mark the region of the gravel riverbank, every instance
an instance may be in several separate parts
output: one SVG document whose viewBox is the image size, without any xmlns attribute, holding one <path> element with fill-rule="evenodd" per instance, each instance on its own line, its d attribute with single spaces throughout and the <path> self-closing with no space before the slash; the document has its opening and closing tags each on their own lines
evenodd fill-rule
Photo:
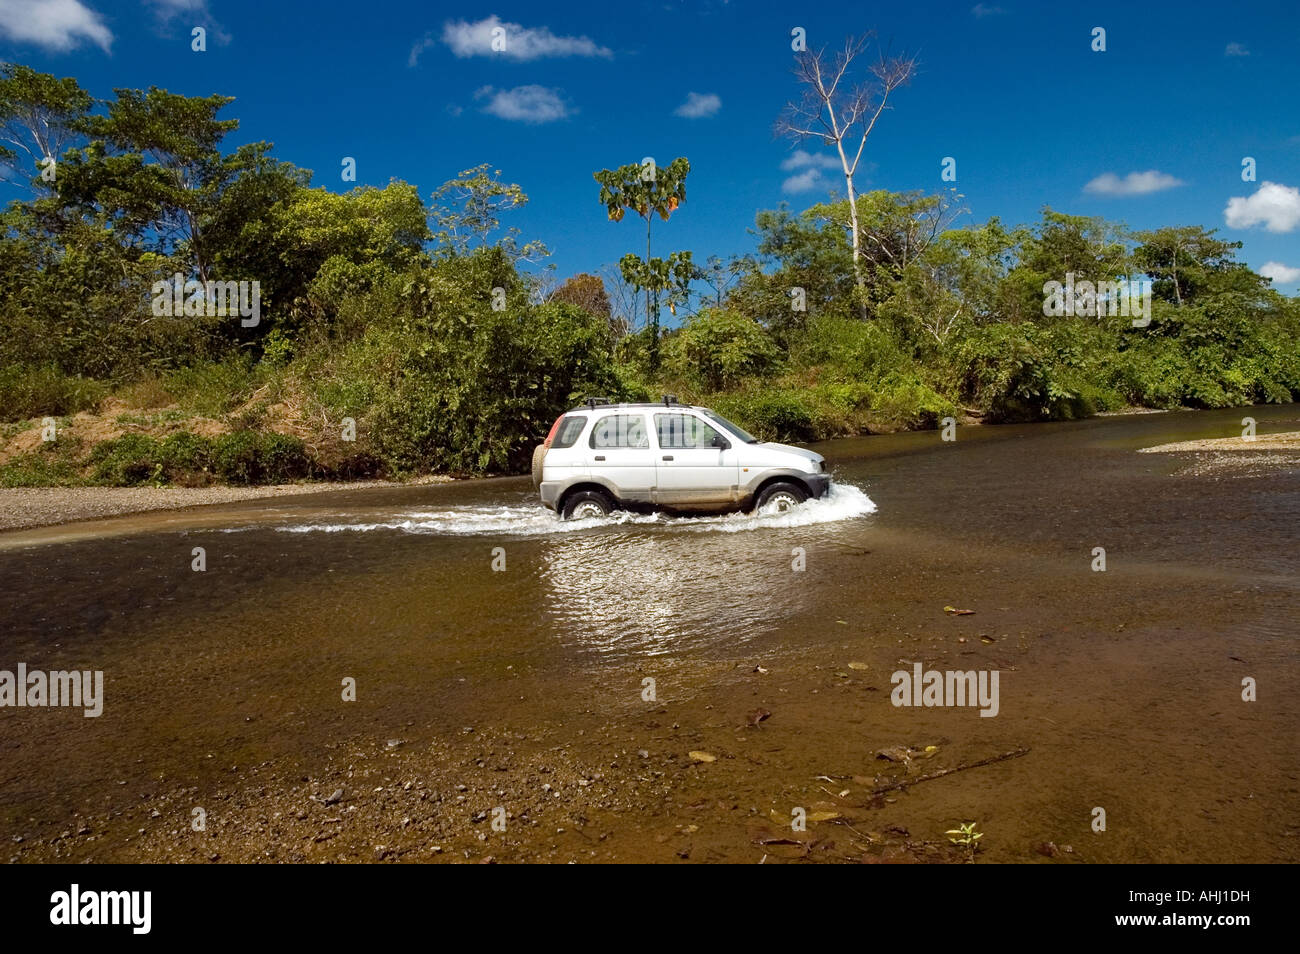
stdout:
<svg viewBox="0 0 1300 954">
<path fill-rule="evenodd" d="M 307 483 L 244 487 L 218 486 L 200 488 L 156 487 L 53 487 L 0 489 L 0 530 L 13 530 L 106 518 L 148 511 L 177 509 L 258 499 L 360 489 L 370 487 L 398 487 L 451 481 L 446 477 L 426 477 L 406 483 L 376 480 L 338 483 Z"/>
</svg>

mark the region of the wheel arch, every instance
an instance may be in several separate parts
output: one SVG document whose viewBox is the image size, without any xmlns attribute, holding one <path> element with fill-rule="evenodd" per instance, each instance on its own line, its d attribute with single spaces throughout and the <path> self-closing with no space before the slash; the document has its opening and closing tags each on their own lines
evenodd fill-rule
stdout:
<svg viewBox="0 0 1300 954">
<path fill-rule="evenodd" d="M 800 487 L 809 498 L 814 496 L 812 486 L 796 472 L 779 472 L 766 475 L 749 491 L 748 498 L 749 502 L 756 501 L 766 488 L 777 483 L 792 483 Z"/>
<path fill-rule="evenodd" d="M 576 481 L 563 489 L 556 499 L 556 511 L 562 513 L 569 498 L 576 493 L 587 491 L 597 491 L 606 496 L 614 506 L 619 505 L 619 498 L 616 492 L 608 485 L 595 479 L 585 478 Z"/>
</svg>

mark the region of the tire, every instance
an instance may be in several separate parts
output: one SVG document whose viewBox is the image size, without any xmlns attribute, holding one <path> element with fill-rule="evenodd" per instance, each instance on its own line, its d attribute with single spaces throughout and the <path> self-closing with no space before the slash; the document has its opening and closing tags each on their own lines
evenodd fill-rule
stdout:
<svg viewBox="0 0 1300 954">
<path fill-rule="evenodd" d="M 544 459 L 548 448 L 544 443 L 536 447 L 533 453 L 531 467 L 532 480 L 535 489 L 539 489 L 542 481 Z"/>
<path fill-rule="evenodd" d="M 585 490 L 573 494 L 566 499 L 563 506 L 563 516 L 565 520 L 594 518 L 608 515 L 614 508 L 613 502 L 608 495 L 601 491 L 595 490 Z"/>
<path fill-rule="evenodd" d="M 767 485 L 759 494 L 753 511 L 756 515 L 765 511 L 775 513 L 784 513 L 808 500 L 808 493 L 800 486 L 794 483 L 781 481 Z"/>
</svg>

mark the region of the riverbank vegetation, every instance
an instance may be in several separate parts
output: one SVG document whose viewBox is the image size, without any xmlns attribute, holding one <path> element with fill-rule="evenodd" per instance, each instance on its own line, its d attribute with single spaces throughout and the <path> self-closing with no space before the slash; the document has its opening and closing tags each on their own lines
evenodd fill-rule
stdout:
<svg viewBox="0 0 1300 954">
<path fill-rule="evenodd" d="M 1300 304 L 1234 258 L 1238 245 L 1196 225 L 1131 232 L 1123 224 L 1046 209 L 1034 224 L 969 223 L 956 194 L 876 191 L 802 208 L 758 211 L 751 253 L 724 261 L 685 249 L 652 258 L 649 224 L 687 211 L 689 161 L 681 156 L 645 187 L 627 170 L 594 170 L 592 196 L 616 221 L 628 208 L 647 221 L 646 258 L 631 253 L 600 275 L 553 276 L 540 241 L 526 241 L 503 220 L 528 197 L 489 165 L 466 170 L 427 195 L 406 181 L 333 192 L 259 142 L 228 149 L 230 99 L 122 89 L 100 102 L 76 84 L 9 63 L 0 69 L 1 162 L 26 194 L 0 214 L 0 485 L 249 483 L 384 476 L 521 472 L 555 416 L 587 394 L 632 400 L 667 394 L 711 406 L 766 438 L 801 441 L 938 424 L 944 417 L 987 422 L 1064 419 L 1128 407 L 1219 407 L 1294 400 L 1300 393 Z M 1045 285 L 1151 280 L 1149 320 L 1082 307 L 1045 315 Z"/>
</svg>

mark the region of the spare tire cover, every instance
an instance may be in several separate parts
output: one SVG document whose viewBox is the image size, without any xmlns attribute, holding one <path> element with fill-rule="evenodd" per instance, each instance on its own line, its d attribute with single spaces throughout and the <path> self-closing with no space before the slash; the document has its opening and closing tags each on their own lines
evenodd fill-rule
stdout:
<svg viewBox="0 0 1300 954">
<path fill-rule="evenodd" d="M 531 467 L 532 481 L 535 488 L 540 488 L 540 484 L 542 480 L 544 458 L 548 448 L 543 444 L 536 447 L 533 454 Z"/>
</svg>

